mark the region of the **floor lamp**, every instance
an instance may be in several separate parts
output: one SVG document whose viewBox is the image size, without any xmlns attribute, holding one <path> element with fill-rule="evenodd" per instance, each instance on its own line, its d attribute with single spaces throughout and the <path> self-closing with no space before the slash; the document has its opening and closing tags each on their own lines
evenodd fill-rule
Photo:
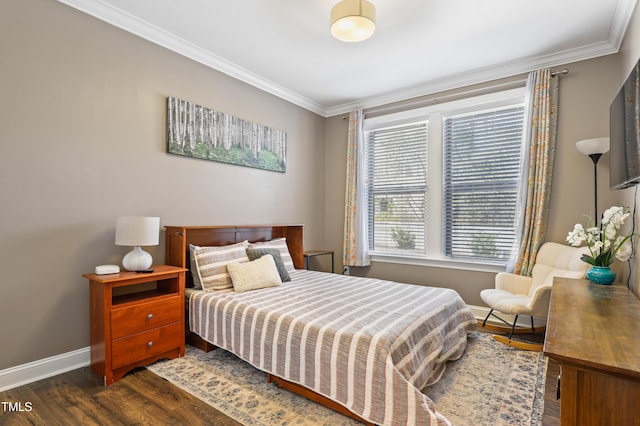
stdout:
<svg viewBox="0 0 640 426">
<path fill-rule="evenodd" d="M 609 151 L 609 137 L 604 137 L 602 138 L 596 138 L 584 140 L 576 142 L 576 148 L 582 153 L 589 156 L 593 162 L 594 166 L 594 195 L 595 203 L 594 220 L 596 224 L 600 221 L 597 213 L 598 206 L 597 197 L 597 164 L 601 156 L 605 153 Z"/>
</svg>

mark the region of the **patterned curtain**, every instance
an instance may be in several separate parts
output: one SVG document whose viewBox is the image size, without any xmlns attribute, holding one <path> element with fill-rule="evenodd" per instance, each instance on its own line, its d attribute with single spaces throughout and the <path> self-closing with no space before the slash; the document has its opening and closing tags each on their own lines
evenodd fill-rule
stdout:
<svg viewBox="0 0 640 426">
<path fill-rule="evenodd" d="M 558 95 L 558 78 L 552 76 L 550 69 L 544 69 L 530 73 L 527 84 L 527 114 L 526 119 L 529 127 L 525 133 L 525 141 L 529 149 L 524 151 L 523 162 L 524 167 L 522 179 L 523 186 L 519 192 L 520 211 L 516 226 L 516 240 L 511 258 L 507 270 L 522 275 L 530 275 L 539 248 L 544 242 L 551 192 L 552 174 L 555 150 L 556 138 Z"/>
<path fill-rule="evenodd" d="M 349 119 L 346 184 L 343 253 L 343 266 L 366 266 L 370 264 L 368 249 L 367 213 L 367 200 L 365 180 L 366 174 L 364 156 L 364 138 L 362 130 L 363 118 L 363 110 L 357 110 L 350 113 Z"/>
</svg>

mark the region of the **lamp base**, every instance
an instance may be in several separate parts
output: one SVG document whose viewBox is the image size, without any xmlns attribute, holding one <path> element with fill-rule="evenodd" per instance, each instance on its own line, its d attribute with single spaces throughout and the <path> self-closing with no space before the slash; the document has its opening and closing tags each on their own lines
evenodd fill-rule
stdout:
<svg viewBox="0 0 640 426">
<path fill-rule="evenodd" d="M 153 261 L 151 255 L 143 250 L 142 250 L 140 246 L 136 246 L 133 250 L 126 254 L 122 260 L 122 264 L 125 269 L 129 271 L 140 271 L 148 269 L 152 264 Z"/>
</svg>

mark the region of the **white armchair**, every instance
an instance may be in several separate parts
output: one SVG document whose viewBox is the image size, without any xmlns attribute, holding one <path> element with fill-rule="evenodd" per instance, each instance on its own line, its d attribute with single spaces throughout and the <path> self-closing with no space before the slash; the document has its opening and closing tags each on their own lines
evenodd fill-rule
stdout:
<svg viewBox="0 0 640 426">
<path fill-rule="evenodd" d="M 542 245 L 537 253 L 536 262 L 532 270 L 532 277 L 503 272 L 496 275 L 494 289 L 486 289 L 481 291 L 481 298 L 491 309 L 481 326 L 486 327 L 487 320 L 492 316 L 506 324 L 510 328 L 500 331 L 509 331 L 509 342 L 516 329 L 516 323 L 520 315 L 526 315 L 531 317 L 531 332 L 535 332 L 534 317 L 546 317 L 548 312 L 552 285 L 554 277 L 584 278 L 589 265 L 581 260 L 581 255 L 587 252 L 586 248 L 578 248 L 551 242 L 547 242 Z M 495 314 L 496 311 L 501 313 L 515 316 L 512 324 Z"/>
</svg>

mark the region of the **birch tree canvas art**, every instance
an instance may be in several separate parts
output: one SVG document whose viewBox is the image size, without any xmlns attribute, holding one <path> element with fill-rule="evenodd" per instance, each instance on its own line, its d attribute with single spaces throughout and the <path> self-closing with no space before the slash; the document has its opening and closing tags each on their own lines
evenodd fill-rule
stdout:
<svg viewBox="0 0 640 426">
<path fill-rule="evenodd" d="M 174 154 L 280 172 L 286 172 L 286 140 L 287 136 L 285 132 L 220 112 L 173 97 L 167 97 L 167 134 L 168 152 Z"/>
</svg>

